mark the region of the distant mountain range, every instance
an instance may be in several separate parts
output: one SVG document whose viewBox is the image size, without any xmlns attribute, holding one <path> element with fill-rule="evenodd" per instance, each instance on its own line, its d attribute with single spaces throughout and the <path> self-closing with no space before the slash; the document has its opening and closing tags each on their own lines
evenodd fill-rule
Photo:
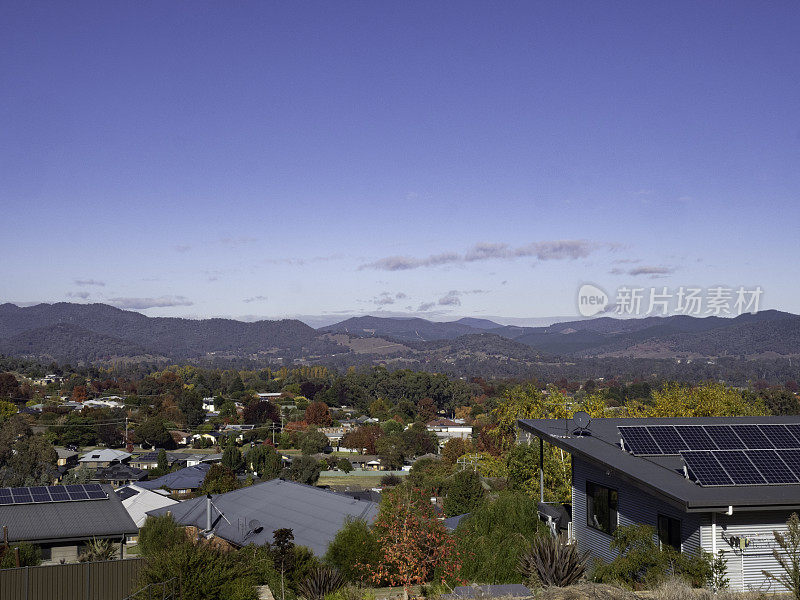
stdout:
<svg viewBox="0 0 800 600">
<path fill-rule="evenodd" d="M 600 318 L 563 322 L 544 327 L 504 326 L 487 319 L 465 318 L 450 322 L 434 322 L 419 318 L 355 317 L 317 330 L 297 320 L 243 322 L 229 319 L 196 320 L 147 316 L 101 304 L 58 303 L 21 307 L 11 304 L 0 304 L 0 354 L 66 362 L 99 362 L 115 360 L 160 360 L 243 359 L 285 364 L 307 363 L 350 364 L 393 363 L 412 366 L 468 364 L 484 361 L 507 365 L 510 361 L 523 366 L 543 361 L 597 357 L 663 358 L 735 357 L 763 358 L 800 355 L 800 316 L 772 310 L 733 318 L 676 316 L 635 319 Z"/>
</svg>

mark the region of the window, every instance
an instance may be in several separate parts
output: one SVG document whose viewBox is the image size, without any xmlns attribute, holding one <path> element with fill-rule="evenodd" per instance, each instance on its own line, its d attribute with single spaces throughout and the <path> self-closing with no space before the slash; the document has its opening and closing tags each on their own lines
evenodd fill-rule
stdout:
<svg viewBox="0 0 800 600">
<path fill-rule="evenodd" d="M 617 526 L 618 491 L 591 482 L 587 482 L 586 488 L 587 500 L 587 525 L 604 532 L 610 535 L 616 530 Z"/>
<path fill-rule="evenodd" d="M 681 550 L 681 520 L 658 514 L 658 534 L 659 542 L 661 547 L 670 546 L 680 552 Z"/>
</svg>

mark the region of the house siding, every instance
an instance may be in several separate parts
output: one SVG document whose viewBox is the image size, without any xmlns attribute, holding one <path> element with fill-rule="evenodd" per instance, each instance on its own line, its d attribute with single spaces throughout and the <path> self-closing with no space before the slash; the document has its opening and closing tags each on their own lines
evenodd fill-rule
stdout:
<svg viewBox="0 0 800 600">
<path fill-rule="evenodd" d="M 773 530 L 786 532 L 786 522 L 793 511 L 772 511 L 736 512 L 736 508 L 731 516 L 720 512 L 716 516 L 716 549 L 724 551 L 731 590 L 746 591 L 769 592 L 773 593 L 787 591 L 781 586 L 764 576 L 762 570 L 779 575 L 781 570 L 771 551 L 777 547 L 774 541 Z M 701 530 L 703 548 L 709 552 L 713 552 L 712 526 L 711 515 L 703 519 Z M 731 537 L 745 537 L 752 541 L 744 551 L 730 542 Z"/>
<path fill-rule="evenodd" d="M 591 482 L 618 490 L 618 526 L 644 524 L 657 528 L 658 514 L 664 515 L 681 520 L 682 551 L 691 554 L 697 553 L 701 546 L 700 515 L 685 513 L 640 489 L 621 481 L 602 470 L 573 455 L 573 479 L 572 486 L 573 504 L 572 508 L 573 532 L 579 548 L 583 550 L 588 550 L 593 558 L 610 562 L 619 554 L 610 547 L 612 537 L 587 525 L 586 483 Z"/>
</svg>

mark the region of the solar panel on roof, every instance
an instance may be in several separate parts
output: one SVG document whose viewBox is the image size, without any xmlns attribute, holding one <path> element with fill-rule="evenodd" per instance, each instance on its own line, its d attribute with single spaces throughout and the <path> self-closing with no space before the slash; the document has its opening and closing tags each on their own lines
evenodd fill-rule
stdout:
<svg viewBox="0 0 800 600">
<path fill-rule="evenodd" d="M 689 450 L 715 450 L 719 448 L 702 426 L 689 425 L 687 426 L 676 426 L 675 429 L 685 442 Z"/>
<path fill-rule="evenodd" d="M 720 450 L 731 449 L 744 449 L 745 445 L 742 441 L 736 434 L 731 426 L 727 425 L 707 425 L 703 428 Z"/>
<path fill-rule="evenodd" d="M 800 449 L 781 449 L 775 451 L 778 455 L 800 481 Z"/>
<path fill-rule="evenodd" d="M 785 425 L 779 424 L 767 424 L 758 426 L 760 429 L 776 448 L 800 448 L 800 443 L 789 430 Z"/>
<path fill-rule="evenodd" d="M 745 445 L 746 449 L 770 449 L 775 447 L 764 434 L 760 429 L 758 425 L 734 425 L 733 428 L 737 435 Z"/>
<path fill-rule="evenodd" d="M 648 431 L 646 427 L 636 426 L 619 426 L 618 428 L 623 439 L 627 449 L 634 454 L 639 455 L 658 455 L 662 454 L 661 450 Z"/>
<path fill-rule="evenodd" d="M 778 484 L 797 483 L 798 479 L 780 457 L 777 451 L 771 450 L 749 450 L 744 452 L 760 472 L 768 483 L 773 484 Z"/>
<path fill-rule="evenodd" d="M 688 446 L 678 434 L 674 426 L 650 426 L 646 428 L 660 448 L 663 454 L 678 454 L 682 450 L 689 450 Z"/>
<path fill-rule="evenodd" d="M 714 451 L 713 454 L 736 485 L 754 485 L 767 483 L 764 478 L 742 450 L 728 450 L 724 451 Z"/>
<path fill-rule="evenodd" d="M 785 424 L 786 429 L 800 442 L 800 424 Z"/>
<path fill-rule="evenodd" d="M 685 451 L 680 453 L 685 461 L 687 466 L 699 484 L 705 486 L 719 486 L 731 485 L 734 483 L 714 456 L 712 451 Z"/>
<path fill-rule="evenodd" d="M 7 488 L 0 488 L 0 504 L 4 505 L 21 504 L 38 504 L 56 502 L 65 502 L 79 500 L 93 500 L 108 499 L 107 495 L 99 484 L 76 485 L 65 486 L 42 486 Z"/>
</svg>

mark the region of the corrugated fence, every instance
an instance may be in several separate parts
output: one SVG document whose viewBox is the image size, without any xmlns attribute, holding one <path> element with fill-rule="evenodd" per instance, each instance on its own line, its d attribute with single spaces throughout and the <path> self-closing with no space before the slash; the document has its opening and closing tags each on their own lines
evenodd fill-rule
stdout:
<svg viewBox="0 0 800 600">
<path fill-rule="evenodd" d="M 143 558 L 107 561 L 17 568 L 0 570 L 0 599 L 5 600 L 121 600 L 136 591 L 136 584 L 140 571 L 144 564 Z"/>
</svg>

